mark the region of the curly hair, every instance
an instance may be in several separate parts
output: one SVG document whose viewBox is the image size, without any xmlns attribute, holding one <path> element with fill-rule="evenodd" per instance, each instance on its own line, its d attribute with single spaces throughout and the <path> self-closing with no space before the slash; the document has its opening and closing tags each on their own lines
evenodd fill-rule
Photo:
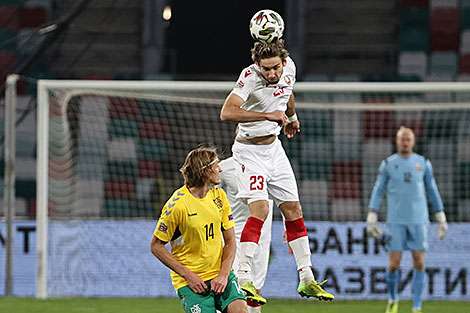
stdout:
<svg viewBox="0 0 470 313">
<path fill-rule="evenodd" d="M 189 152 L 182 167 L 179 170 L 182 174 L 184 178 L 184 182 L 187 187 L 199 187 L 203 186 L 207 179 L 208 173 L 211 169 L 211 166 L 218 158 L 217 148 L 214 146 L 208 146 L 204 147 L 199 147 Z"/>
<path fill-rule="evenodd" d="M 270 43 L 256 42 L 251 50 L 251 56 L 253 61 L 257 64 L 259 63 L 261 59 L 265 59 L 275 57 L 280 57 L 283 62 L 286 60 L 289 54 L 287 50 L 284 47 L 284 40 L 279 39 Z"/>
</svg>

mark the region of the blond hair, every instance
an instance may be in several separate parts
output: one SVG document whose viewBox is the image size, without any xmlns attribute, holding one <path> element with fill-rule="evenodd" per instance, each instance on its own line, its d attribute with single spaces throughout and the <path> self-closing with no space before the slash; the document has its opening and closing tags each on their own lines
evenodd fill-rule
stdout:
<svg viewBox="0 0 470 313">
<path fill-rule="evenodd" d="M 211 167 L 218 158 L 217 149 L 215 146 L 208 146 L 204 147 L 199 147 L 189 152 L 182 167 L 181 166 L 180 171 L 184 178 L 184 182 L 187 187 L 199 187 L 203 186 L 206 181 L 208 174 L 211 169 Z"/>
<path fill-rule="evenodd" d="M 413 136 L 414 139 L 415 137 L 415 135 L 413 130 L 412 129 L 402 125 L 398 130 L 396 134 L 396 137 L 397 139 L 402 136 L 404 132 L 410 132 Z"/>
<path fill-rule="evenodd" d="M 252 59 L 257 65 L 261 59 L 266 59 L 274 57 L 280 57 L 283 63 L 286 60 L 289 54 L 287 50 L 284 47 L 284 40 L 279 39 L 270 43 L 256 42 L 251 50 Z"/>
</svg>

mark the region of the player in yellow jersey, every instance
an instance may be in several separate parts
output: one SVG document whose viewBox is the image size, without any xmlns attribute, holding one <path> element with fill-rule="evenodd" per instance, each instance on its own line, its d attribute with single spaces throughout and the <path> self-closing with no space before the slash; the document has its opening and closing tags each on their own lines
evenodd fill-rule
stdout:
<svg viewBox="0 0 470 313">
<path fill-rule="evenodd" d="M 215 147 L 201 147 L 191 151 L 187 156 L 184 164 L 180 170 L 184 178 L 184 186 L 176 190 L 164 207 L 151 241 L 151 251 L 161 262 L 171 269 L 172 282 L 185 312 L 215 313 L 216 310 L 229 313 L 247 313 L 247 307 L 244 295 L 233 272 L 232 267 L 236 251 L 234 224 L 229 203 L 225 192 L 220 188 L 215 186 L 221 183 L 219 160 Z M 164 246 L 171 241 L 171 254 Z"/>
</svg>

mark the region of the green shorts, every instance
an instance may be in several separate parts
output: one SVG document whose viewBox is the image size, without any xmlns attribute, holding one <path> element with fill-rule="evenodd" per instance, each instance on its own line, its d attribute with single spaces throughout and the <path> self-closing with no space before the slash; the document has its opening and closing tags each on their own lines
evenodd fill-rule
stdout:
<svg viewBox="0 0 470 313">
<path fill-rule="evenodd" d="M 177 290 L 177 294 L 185 312 L 188 313 L 196 312 L 205 313 L 215 313 L 216 309 L 223 312 L 230 303 L 238 299 L 246 300 L 244 295 L 235 276 L 232 269 L 229 276 L 227 285 L 223 293 L 217 295 L 212 292 L 207 292 L 203 294 L 199 294 L 192 291 L 189 286 L 182 287 Z M 210 291 L 211 281 L 205 281 L 208 288 Z"/>
</svg>

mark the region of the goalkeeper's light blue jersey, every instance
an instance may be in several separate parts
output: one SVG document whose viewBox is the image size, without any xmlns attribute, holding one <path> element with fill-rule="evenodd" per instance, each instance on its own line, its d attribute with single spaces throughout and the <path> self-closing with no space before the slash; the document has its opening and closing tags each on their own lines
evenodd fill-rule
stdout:
<svg viewBox="0 0 470 313">
<path fill-rule="evenodd" d="M 373 210 L 378 211 L 385 190 L 387 197 L 387 223 L 400 224 L 410 224 L 425 223 L 429 222 L 427 199 L 426 192 L 433 207 L 436 212 L 443 210 L 443 204 L 433 174 L 432 166 L 430 161 L 421 155 L 414 153 L 409 157 L 405 158 L 396 153 L 381 162 L 379 169 L 379 173 L 370 199 L 369 208 Z"/>
</svg>

